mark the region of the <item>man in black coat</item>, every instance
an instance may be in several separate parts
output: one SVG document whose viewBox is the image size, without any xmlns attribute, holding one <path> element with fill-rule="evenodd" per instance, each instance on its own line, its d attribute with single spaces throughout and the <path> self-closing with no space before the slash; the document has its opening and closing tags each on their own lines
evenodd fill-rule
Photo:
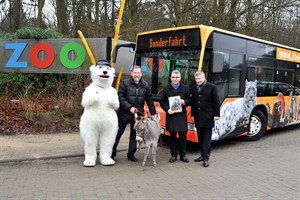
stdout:
<svg viewBox="0 0 300 200">
<path fill-rule="evenodd" d="M 194 76 L 195 76 L 196 85 L 192 86 L 190 91 L 192 112 L 192 116 L 195 123 L 196 129 L 197 127 L 198 140 L 200 148 L 201 156 L 193 161 L 198 162 L 203 161 L 203 166 L 208 168 L 209 164 L 208 161 L 210 156 L 211 146 L 212 129 L 214 126 L 214 122 L 219 119 L 220 115 L 220 106 L 218 94 L 216 86 L 212 84 L 207 82 L 205 75 L 203 71 L 197 71 Z"/>
<path fill-rule="evenodd" d="M 172 163 L 176 161 L 179 153 L 180 160 L 187 163 L 190 162 L 186 156 L 186 144 L 187 124 L 186 107 L 189 102 L 189 92 L 188 88 L 184 85 L 180 84 L 181 76 L 180 72 L 178 70 L 174 70 L 171 74 L 171 83 L 163 88 L 163 92 L 162 92 L 160 104 L 162 108 L 166 113 L 166 130 L 170 132 L 170 141 L 171 157 L 168 161 Z M 179 141 L 176 136 L 178 131 L 179 139 Z M 174 101 L 169 100 L 173 99 Z"/>
<path fill-rule="evenodd" d="M 143 115 L 144 113 L 144 104 L 146 100 L 151 115 L 155 115 L 156 113 L 153 100 L 151 99 L 152 95 L 148 84 L 142 77 L 142 71 L 140 66 L 134 66 L 131 72 L 131 77 L 121 82 L 121 84 L 118 92 L 120 104 L 120 107 L 118 112 L 119 128 L 116 138 L 111 157 L 114 159 L 116 155 L 117 151 L 117 147 L 119 143 L 120 139 L 123 134 L 128 123 L 130 124 L 130 134 L 128 151 L 127 156 L 128 160 L 135 162 L 139 161 L 134 155 L 137 149 L 136 140 L 136 132 L 134 129 L 134 114 Z"/>
</svg>

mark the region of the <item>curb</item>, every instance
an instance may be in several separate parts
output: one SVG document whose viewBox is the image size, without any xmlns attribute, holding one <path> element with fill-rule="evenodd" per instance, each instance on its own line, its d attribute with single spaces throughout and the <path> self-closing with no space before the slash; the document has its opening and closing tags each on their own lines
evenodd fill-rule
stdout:
<svg viewBox="0 0 300 200">
<path fill-rule="evenodd" d="M 8 159 L 0 160 L 0 164 L 8 163 L 19 162 L 33 161 L 42 160 L 49 160 L 56 159 L 71 158 L 80 157 L 84 157 L 84 154 L 71 154 L 67 155 L 51 156 L 34 157 L 23 158 L 15 159 Z M 127 149 L 121 149 L 116 152 L 118 152 L 127 151 Z M 97 157 L 99 154 L 99 152 L 97 152 Z"/>
<path fill-rule="evenodd" d="M 75 154 L 73 155 L 67 155 L 53 156 L 37 157 L 32 157 L 16 159 L 10 159 L 0 160 L 0 164 L 14 162 L 23 162 L 28 161 L 45 160 L 58 159 L 67 158 L 78 157 L 82 157 L 85 155 L 83 154 Z"/>
</svg>

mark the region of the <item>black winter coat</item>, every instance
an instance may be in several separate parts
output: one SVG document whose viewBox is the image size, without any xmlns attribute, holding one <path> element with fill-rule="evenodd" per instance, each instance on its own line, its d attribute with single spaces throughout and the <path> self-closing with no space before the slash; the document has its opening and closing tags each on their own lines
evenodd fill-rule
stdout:
<svg viewBox="0 0 300 200">
<path fill-rule="evenodd" d="M 161 95 L 161 99 L 160 104 L 162 108 L 166 113 L 166 129 L 167 131 L 176 132 L 182 132 L 187 131 L 187 124 L 186 107 L 189 103 L 190 101 L 188 88 L 184 85 L 180 84 L 179 88 L 176 90 L 173 88 L 171 84 L 169 84 L 163 88 L 163 91 Z M 173 115 L 168 114 L 168 110 L 170 109 L 169 100 L 168 98 L 174 96 L 178 96 L 185 101 L 185 105 L 182 105 L 182 111 L 183 112 L 171 114 Z"/>
<path fill-rule="evenodd" d="M 152 95 L 147 82 L 142 78 L 138 84 L 135 84 L 132 78 L 130 76 L 130 78 L 123 81 L 122 81 L 118 92 L 120 104 L 120 106 L 118 114 L 119 121 L 123 123 L 133 123 L 134 121 L 134 116 L 130 111 L 130 107 L 135 107 L 139 110 L 138 115 L 142 115 L 139 113 L 144 113 L 144 104 L 146 100 L 151 115 L 155 115 L 157 113 L 156 112 L 152 98 Z"/>
<path fill-rule="evenodd" d="M 208 82 L 206 82 L 201 91 L 201 93 L 199 93 L 197 89 L 197 85 L 193 85 L 191 88 L 190 93 L 191 99 L 190 99 L 192 111 L 192 116 L 194 116 L 195 124 L 196 128 L 213 128 L 214 126 L 214 119 L 213 121 L 214 116 L 220 116 L 220 106 L 219 99 L 216 86 L 215 85 Z"/>
</svg>

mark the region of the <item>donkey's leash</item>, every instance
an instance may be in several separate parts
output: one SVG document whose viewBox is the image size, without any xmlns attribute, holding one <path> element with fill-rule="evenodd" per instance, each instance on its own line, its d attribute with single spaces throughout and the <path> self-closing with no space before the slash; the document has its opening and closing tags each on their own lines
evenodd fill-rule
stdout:
<svg viewBox="0 0 300 200">
<path fill-rule="evenodd" d="M 143 116 L 144 116 L 144 113 L 143 113 L 136 108 L 136 111 Z"/>
</svg>

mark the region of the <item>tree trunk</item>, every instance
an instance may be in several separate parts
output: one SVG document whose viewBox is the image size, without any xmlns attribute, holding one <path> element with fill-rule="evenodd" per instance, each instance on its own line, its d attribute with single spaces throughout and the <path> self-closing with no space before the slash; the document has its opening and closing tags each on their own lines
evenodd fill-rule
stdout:
<svg viewBox="0 0 300 200">
<path fill-rule="evenodd" d="M 56 0 L 56 6 L 57 20 L 57 24 L 58 32 L 63 33 L 61 34 L 67 35 L 69 34 L 68 25 L 68 21 L 67 8 L 65 0 Z"/>
<path fill-rule="evenodd" d="M 237 0 L 232 0 L 231 3 L 229 14 L 228 25 L 228 30 L 233 31 L 235 31 L 237 19 L 236 16 L 237 4 L 238 4 Z"/>
<path fill-rule="evenodd" d="M 100 0 L 95 0 L 95 20 L 94 24 L 95 28 L 95 32 L 94 36 L 96 37 L 100 35 L 100 15 L 99 10 Z"/>
<path fill-rule="evenodd" d="M 115 25 L 115 0 L 112 0 L 112 5 L 111 16 L 112 14 L 111 19 L 111 30 L 113 34 L 115 27 L 114 23 Z"/>
<path fill-rule="evenodd" d="M 218 17 L 217 18 L 218 14 L 217 16 L 218 13 L 217 0 L 213 0 L 212 7 L 212 11 L 211 13 L 212 17 L 211 15 L 212 21 L 212 26 L 216 26 L 218 22 L 217 23 Z"/>
<path fill-rule="evenodd" d="M 42 28 L 43 20 L 42 21 L 43 12 L 43 10 L 42 12 L 45 2 L 45 0 L 38 0 L 38 13 L 36 23 L 36 27 Z"/>
<path fill-rule="evenodd" d="M 77 8 L 76 1 L 77 0 L 72 0 L 72 20 L 73 24 L 72 29 L 72 33 L 73 37 L 77 37 L 78 23 L 79 22 L 78 17 L 78 13 L 76 13 Z"/>
<path fill-rule="evenodd" d="M 91 13 L 92 9 L 92 2 L 93 1 L 89 0 L 87 2 L 86 18 L 87 32 L 88 32 L 87 36 L 89 37 L 93 37 L 94 29 L 93 31 L 92 24 L 92 17 Z"/>
<path fill-rule="evenodd" d="M 131 0 L 129 1 L 130 17 L 130 24 L 129 22 L 130 27 L 132 27 L 131 32 L 130 30 L 129 37 L 130 41 L 135 41 L 135 39 L 137 32 L 137 25 L 138 9 L 138 4 L 137 0 Z"/>
<path fill-rule="evenodd" d="M 248 34 L 252 36 L 253 34 L 253 9 L 252 0 L 247 0 L 247 9 L 246 24 L 246 29 L 247 33 L 245 34 Z"/>
<path fill-rule="evenodd" d="M 22 6 L 22 1 L 20 0 L 13 0 L 11 3 L 10 7 L 10 11 L 9 14 L 11 18 L 10 17 L 11 27 L 11 33 L 13 33 L 20 28 L 21 28 L 21 22 Z"/>
</svg>

